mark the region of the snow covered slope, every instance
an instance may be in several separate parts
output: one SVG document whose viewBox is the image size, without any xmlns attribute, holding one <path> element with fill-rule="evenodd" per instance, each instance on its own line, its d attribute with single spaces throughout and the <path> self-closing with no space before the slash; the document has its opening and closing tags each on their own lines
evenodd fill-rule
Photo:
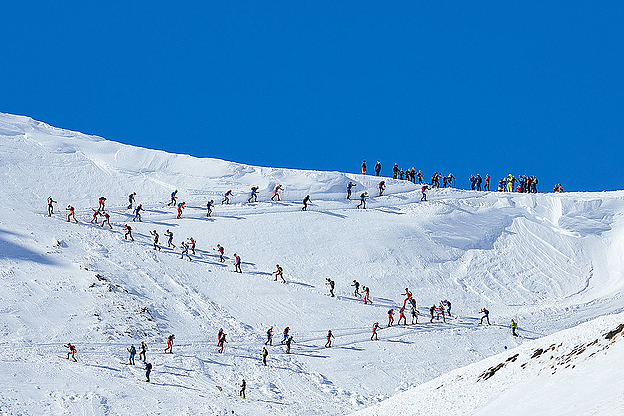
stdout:
<svg viewBox="0 0 624 416">
<path fill-rule="evenodd" d="M 430 191 L 430 202 L 421 203 L 418 186 L 387 178 L 387 196 L 370 198 L 368 210 L 355 210 L 359 193 L 377 194 L 377 177 L 341 173 L 265 168 L 142 149 L 52 127 L 29 118 L 0 114 L 0 180 L 3 186 L 0 203 L 0 413 L 53 414 L 217 414 L 233 410 L 238 414 L 347 414 L 512 347 L 622 309 L 622 280 L 624 192 L 516 195 L 446 189 Z M 421 315 L 418 325 L 384 328 L 377 342 L 369 341 L 373 322 L 385 323 L 387 310 L 401 306 L 406 286 L 415 294 Z M 148 359 L 154 366 L 151 385 L 144 382 L 144 370 L 126 364 L 128 346 L 148 342 Z M 453 302 L 453 318 L 444 323 L 426 319 L 428 307 L 444 298 Z M 113 229 L 89 223 L 99 197 L 105 195 Z M 142 222 L 133 222 L 126 198 L 133 191 L 146 209 Z M 371 288 L 373 305 L 364 305 L 349 286 L 354 279 Z M 180 242 L 192 236 L 198 243 L 192 262 L 180 259 Z M 260 361 L 266 331 L 272 325 L 276 334 L 266 368 Z M 296 341 L 291 355 L 279 343 L 281 329 L 289 325 Z M 181 220 L 167 203 L 174 189 L 187 205 Z M 62 360 L 67 342 L 77 345 L 79 363 Z M 491 311 L 492 327 L 478 326 L 478 311 L 485 306 Z M 223 355 L 217 352 L 216 333 L 222 327 L 229 336 Z M 64 209 L 69 203 L 76 207 L 79 224 L 65 222 Z M 287 284 L 275 282 L 271 274 L 277 263 L 284 268 Z M 508 326 L 511 317 L 519 320 L 521 339 L 512 338 Z M 149 232 L 155 230 L 161 235 L 162 252 L 154 252 Z M 233 273 L 232 253 L 242 256 L 244 274 Z M 176 334 L 174 354 L 163 354 L 167 335 Z M 57 199 L 59 212 L 46 216 L 46 197 Z M 250 186 L 260 186 L 259 203 L 247 204 Z M 237 386 L 244 377 L 248 384 L 247 400 L 238 399 Z M 269 200 L 277 183 L 285 186 L 282 202 Z M 231 205 L 219 205 L 223 194 L 231 188 L 235 194 Z M 124 240 L 123 225 L 132 225 L 136 242 Z M 336 280 L 336 298 L 329 297 L 325 278 Z M 164 231 L 172 230 L 176 249 L 166 248 Z M 344 199 L 347 182 L 355 182 L 353 202 Z M 323 348 L 329 328 L 336 336 L 334 348 Z M 308 212 L 301 212 L 301 199 L 309 194 L 313 203 Z M 205 203 L 211 199 L 217 203 L 212 217 L 206 217 Z M 227 261 L 221 264 L 214 247 L 225 246 Z"/>
</svg>

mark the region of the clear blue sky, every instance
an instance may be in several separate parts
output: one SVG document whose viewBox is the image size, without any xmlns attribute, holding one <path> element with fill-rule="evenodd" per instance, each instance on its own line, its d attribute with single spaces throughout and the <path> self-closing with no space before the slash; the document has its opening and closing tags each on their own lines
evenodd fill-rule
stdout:
<svg viewBox="0 0 624 416">
<path fill-rule="evenodd" d="M 0 111 L 33 117 L 59 127 L 77 130 L 130 144 L 259 165 L 358 172 L 363 158 L 372 166 L 379 158 L 387 175 L 395 161 L 404 167 L 414 166 L 430 176 L 433 171 L 454 172 L 459 187 L 467 187 L 469 173 L 490 174 L 495 180 L 508 173 L 537 174 L 541 190 L 550 190 L 557 181 L 567 190 L 624 189 L 622 161 L 624 130 L 624 2 L 417 1 L 293 2 L 213 2 L 15 2 L 3 4 L 0 32 Z"/>
</svg>

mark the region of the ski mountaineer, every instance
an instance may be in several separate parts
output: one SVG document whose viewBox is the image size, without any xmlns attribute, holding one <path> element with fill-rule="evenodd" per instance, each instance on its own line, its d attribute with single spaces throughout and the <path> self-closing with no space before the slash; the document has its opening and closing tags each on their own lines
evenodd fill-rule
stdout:
<svg viewBox="0 0 624 416">
<path fill-rule="evenodd" d="M 444 306 L 446 306 L 446 312 L 449 317 L 451 317 L 451 302 L 447 300 L 444 300 L 443 303 Z"/>
<path fill-rule="evenodd" d="M 246 399 L 245 393 L 246 387 L 246 383 L 245 379 L 242 379 L 242 382 L 240 386 L 239 397 L 241 397 L 244 399 Z"/>
<path fill-rule="evenodd" d="M 220 262 L 225 262 L 224 253 L 224 248 L 219 244 L 217 244 L 217 249 L 219 253 L 220 258 Z"/>
<path fill-rule="evenodd" d="M 70 349 L 67 355 L 67 358 L 69 361 L 70 355 L 74 361 L 77 362 L 77 360 L 75 356 L 76 352 L 77 352 L 75 346 L 70 343 L 67 344 L 63 346 Z"/>
<path fill-rule="evenodd" d="M 69 206 L 65 209 L 69 211 L 69 212 L 67 216 L 67 222 L 70 222 L 70 220 L 72 217 L 77 224 L 78 222 L 75 216 L 75 209 L 73 206 L 69 205 L 67 205 Z"/>
<path fill-rule="evenodd" d="M 195 250 L 196 246 L 196 242 L 192 237 L 186 239 L 189 241 L 189 249 L 192 251 L 193 255 L 196 255 Z"/>
<path fill-rule="evenodd" d="M 357 185 L 355 184 L 350 181 L 349 182 L 347 185 L 347 200 L 350 200 L 351 196 L 352 188 Z"/>
<path fill-rule="evenodd" d="M 272 274 L 275 274 L 275 278 L 274 281 L 276 281 L 278 280 L 278 276 L 282 279 L 283 283 L 287 283 L 286 282 L 283 276 L 283 269 L 277 264 L 276 266 L 277 270 Z"/>
<path fill-rule="evenodd" d="M 289 327 L 285 327 L 283 331 L 283 341 L 282 339 L 281 344 L 283 344 L 287 341 L 289 333 L 290 328 Z"/>
<path fill-rule="evenodd" d="M 366 173 L 366 160 L 364 160 L 362 164 L 362 174 L 365 175 Z"/>
<path fill-rule="evenodd" d="M 406 289 L 405 287 L 405 293 L 401 294 L 401 295 L 405 296 L 403 307 L 405 307 L 406 303 L 412 299 L 412 294 L 407 287 Z"/>
<path fill-rule="evenodd" d="M 124 238 L 127 240 L 128 237 L 130 237 L 131 241 L 134 241 L 134 239 L 132 235 L 132 227 L 127 224 L 125 224 L 126 234 L 125 232 Z"/>
<path fill-rule="evenodd" d="M 206 216 L 209 217 L 210 217 L 212 213 L 212 209 L 214 205 L 214 201 L 212 200 L 210 200 L 207 204 L 207 212 Z"/>
<path fill-rule="evenodd" d="M 436 310 L 436 306 L 435 305 L 431 305 L 433 306 L 429 309 L 430 311 L 430 317 L 431 315 L 430 323 L 433 323 L 434 314 Z"/>
<path fill-rule="evenodd" d="M 404 325 L 408 325 L 406 323 L 406 317 L 404 313 L 405 309 L 405 306 L 403 306 L 400 310 L 399 314 L 399 318 L 397 322 L 397 326 L 398 324 L 399 326 L 402 319 L 404 321 Z"/>
<path fill-rule="evenodd" d="M 361 297 L 361 293 L 360 295 L 359 290 L 360 283 L 358 282 L 354 279 L 353 282 L 352 287 L 355 287 L 354 292 L 354 296 L 359 297 Z"/>
<path fill-rule="evenodd" d="M 334 338 L 335 338 L 331 330 L 328 330 L 328 332 L 326 338 L 327 342 L 326 340 L 325 348 L 330 348 L 331 346 L 331 339 Z"/>
<path fill-rule="evenodd" d="M 383 196 L 385 189 L 385 181 L 380 181 L 378 185 L 379 187 L 379 196 Z"/>
<path fill-rule="evenodd" d="M 485 181 L 484 191 L 490 191 L 490 185 L 491 179 L 489 175 L 490 174 L 486 174 Z"/>
<path fill-rule="evenodd" d="M 232 190 L 230 189 L 225 193 L 224 198 L 221 203 L 221 204 L 225 203 L 229 204 L 230 202 L 230 201 L 229 197 L 233 195 Z"/>
<path fill-rule="evenodd" d="M 234 252 L 235 264 L 235 272 L 237 272 L 242 274 L 241 265 L 241 258 L 235 253 Z"/>
<path fill-rule="evenodd" d="M 165 236 L 168 237 L 167 243 L 167 247 L 173 247 L 174 250 L 176 247 L 174 243 L 173 242 L 173 238 L 174 236 L 172 232 L 168 229 L 167 229 L 165 233 Z"/>
<path fill-rule="evenodd" d="M 128 209 L 132 210 L 134 202 L 136 201 L 134 201 L 136 194 L 136 192 L 134 192 L 128 196 L 128 200 L 129 204 L 127 208 Z"/>
<path fill-rule="evenodd" d="M 156 250 L 161 251 L 161 247 L 158 245 L 159 239 L 159 235 L 155 229 L 154 231 L 150 231 L 150 233 L 154 238 L 154 243 L 153 241 L 154 246 L 154 250 Z"/>
<path fill-rule="evenodd" d="M 104 212 L 103 217 L 104 215 L 104 220 L 102 221 L 101 226 L 102 228 L 107 223 L 111 230 L 112 229 L 112 225 L 110 223 L 110 215 L 106 212 Z"/>
<path fill-rule="evenodd" d="M 309 201 L 311 203 L 310 197 L 308 194 L 303 200 L 303 205 L 302 209 L 303 211 L 307 211 L 307 205 Z"/>
<path fill-rule="evenodd" d="M 492 325 L 490 323 L 489 316 L 489 312 L 485 307 L 479 312 L 485 314 L 481 317 L 480 324 L 484 323 L 483 322 L 484 317 L 487 321 L 488 325 Z"/>
<path fill-rule="evenodd" d="M 189 248 L 188 244 L 184 241 L 182 241 L 181 244 L 181 248 L 182 250 L 181 255 L 181 259 L 183 259 L 185 255 L 186 255 L 189 261 L 192 261 L 188 253 Z"/>
<path fill-rule="evenodd" d="M 272 346 L 273 331 L 273 327 L 270 327 L 267 331 L 267 340 L 264 345 L 268 345 Z"/>
<path fill-rule="evenodd" d="M 394 310 L 392 309 L 391 308 L 388 312 L 388 327 L 393 326 L 394 318 Z"/>
<path fill-rule="evenodd" d="M 290 354 L 291 352 L 291 343 L 296 343 L 293 338 L 293 336 L 290 336 L 286 341 L 286 347 L 287 345 L 286 354 Z"/>
<path fill-rule="evenodd" d="M 273 196 L 271 198 L 272 202 L 276 196 L 277 198 L 278 199 L 276 200 L 281 201 L 280 195 L 279 192 L 280 190 L 284 190 L 283 189 L 281 184 L 275 188 L 273 192 Z"/>
<path fill-rule="evenodd" d="M 398 177 L 399 170 L 398 163 L 395 163 L 392 170 L 393 170 L 393 179 L 397 179 Z"/>
<path fill-rule="evenodd" d="M 267 366 L 267 361 L 268 352 L 266 348 L 267 347 L 263 347 L 262 355 L 263 365 L 266 366 Z"/>
<path fill-rule="evenodd" d="M 418 180 L 419 181 L 418 184 L 423 184 L 423 175 L 421 170 L 419 170 L 417 174 Z"/>
<path fill-rule="evenodd" d="M 182 214 L 182 212 L 185 207 L 185 202 L 182 202 L 177 205 L 177 219 L 180 219 Z"/>
<path fill-rule="evenodd" d="M 145 364 L 146 360 L 146 352 L 148 348 L 146 344 L 142 340 L 139 355 L 139 359 L 143 361 Z"/>
<path fill-rule="evenodd" d="M 415 307 L 415 306 L 412 305 L 411 309 L 412 321 L 412 325 L 416 323 L 417 325 L 417 311 Z"/>
<path fill-rule="evenodd" d="M 335 297 L 334 290 L 335 286 L 335 282 L 329 278 L 326 278 L 326 285 L 328 285 L 330 287 L 330 291 L 331 297 Z"/>
<path fill-rule="evenodd" d="M 445 322 L 446 324 L 445 317 L 444 308 L 442 303 L 441 303 L 438 309 L 438 311 L 436 315 L 436 319 L 439 320 L 440 315 L 442 316 L 444 324 Z"/>
<path fill-rule="evenodd" d="M 151 363 L 147 363 L 145 367 L 146 371 L 146 382 L 150 383 L 150 376 L 152 368 L 152 364 Z"/>
<path fill-rule="evenodd" d="M 219 341 L 220 341 L 222 336 L 224 332 L 223 328 L 220 328 L 219 332 L 218 330 L 217 342 L 217 346 L 219 345 Z"/>
<path fill-rule="evenodd" d="M 94 210 L 96 209 L 91 208 L 93 212 L 92 220 L 90 222 L 91 224 L 96 223 L 97 225 L 98 221 L 98 216 L 101 215 L 99 210 Z"/>
<path fill-rule="evenodd" d="M 374 303 L 369 299 L 370 293 L 370 289 L 369 287 L 365 287 L 363 288 L 364 294 L 364 304 L 370 303 L 370 304 Z"/>
<path fill-rule="evenodd" d="M 517 325 L 517 324 L 512 318 L 511 323 L 512 335 L 517 337 L 519 335 L 516 333 Z"/>
<path fill-rule="evenodd" d="M 251 200 L 254 199 L 254 202 L 258 202 L 257 199 L 257 192 L 259 188 L 260 187 L 254 186 L 252 187 L 251 188 L 251 192 L 250 196 L 248 200 L 248 203 L 251 203 Z"/>
<path fill-rule="evenodd" d="M 173 343 L 176 335 L 172 334 L 168 337 L 167 338 L 167 346 L 164 351 L 165 353 L 169 352 L 168 353 L 172 354 Z"/>
<path fill-rule="evenodd" d="M 134 212 L 135 216 L 133 219 L 133 222 L 137 220 L 138 218 L 139 222 L 142 222 L 141 214 L 140 213 L 142 209 L 143 211 L 142 204 L 140 204 L 135 208 Z"/>
<path fill-rule="evenodd" d="M 364 210 L 365 208 L 366 210 L 366 199 L 368 196 L 367 192 L 365 192 L 360 195 L 360 204 L 355 208 L 359 209 L 362 205 Z"/>
<path fill-rule="evenodd" d="M 372 329 L 371 342 L 375 337 L 375 340 L 379 340 L 377 332 L 379 329 L 379 324 L 376 322 L 375 322 Z"/>
<path fill-rule="evenodd" d="M 374 168 L 376 175 L 376 176 L 380 176 L 381 168 L 381 164 L 379 160 L 378 160 Z"/>
<path fill-rule="evenodd" d="M 422 194 L 421 201 L 427 201 L 426 191 L 429 189 L 429 186 L 425 184 L 425 185 L 422 186 L 421 189 Z"/>
<path fill-rule="evenodd" d="M 136 349 L 134 345 L 130 345 L 132 346 L 126 350 L 130 353 L 129 360 L 129 365 L 135 365 L 135 361 Z"/>
<path fill-rule="evenodd" d="M 54 209 L 53 204 L 58 202 L 54 200 L 53 199 L 51 196 L 47 199 L 48 207 L 48 216 L 51 217 L 51 216 L 54 212 L 53 213 Z"/>
<path fill-rule="evenodd" d="M 98 201 L 99 205 L 98 207 L 98 211 L 105 211 L 105 204 L 106 198 L 104 197 L 100 197 Z"/>
<path fill-rule="evenodd" d="M 177 194 L 178 190 L 176 189 L 175 191 L 171 193 L 171 200 L 168 206 L 176 206 L 177 200 Z"/>
<path fill-rule="evenodd" d="M 219 340 L 219 353 L 223 353 L 224 349 L 224 344 L 227 343 L 226 336 L 227 334 L 223 332 Z"/>
</svg>

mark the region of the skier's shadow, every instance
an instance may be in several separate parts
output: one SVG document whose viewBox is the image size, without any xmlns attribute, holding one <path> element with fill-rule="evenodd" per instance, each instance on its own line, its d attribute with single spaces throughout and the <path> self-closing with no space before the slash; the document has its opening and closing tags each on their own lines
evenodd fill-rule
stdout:
<svg viewBox="0 0 624 416">
<path fill-rule="evenodd" d="M 317 212 L 332 216 L 337 217 L 343 219 L 347 218 L 347 216 L 345 215 L 335 213 L 328 211 L 317 210 L 314 212 Z"/>
<path fill-rule="evenodd" d="M 291 281 L 287 281 L 287 284 L 294 284 L 310 288 L 315 288 L 315 286 L 305 283 L 301 282 Z"/>
</svg>

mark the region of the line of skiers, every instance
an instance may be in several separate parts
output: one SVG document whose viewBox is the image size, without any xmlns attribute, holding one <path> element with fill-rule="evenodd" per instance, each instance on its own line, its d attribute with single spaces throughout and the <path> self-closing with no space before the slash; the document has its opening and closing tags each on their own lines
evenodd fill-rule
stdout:
<svg viewBox="0 0 624 416">
<path fill-rule="evenodd" d="M 499 180 L 498 187 L 498 192 L 508 192 L 531 193 L 537 193 L 537 188 L 538 180 L 535 174 L 534 176 L 519 175 L 517 178 L 510 173 L 505 177 Z"/>
</svg>

